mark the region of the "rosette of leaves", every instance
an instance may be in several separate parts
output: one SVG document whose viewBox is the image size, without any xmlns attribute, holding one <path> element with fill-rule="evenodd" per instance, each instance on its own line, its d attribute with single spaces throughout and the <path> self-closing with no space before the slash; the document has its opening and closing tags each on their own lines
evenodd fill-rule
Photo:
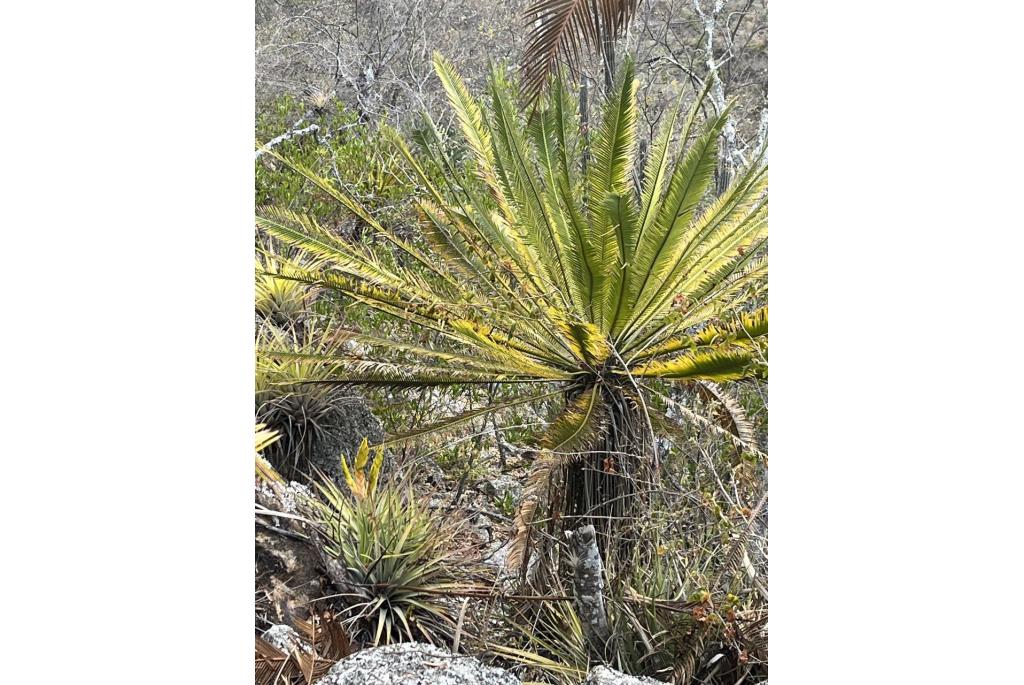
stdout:
<svg viewBox="0 0 1024 685">
<path fill-rule="evenodd" d="M 338 360 L 331 382 L 398 388 L 498 384 L 520 389 L 514 397 L 390 436 L 387 445 L 466 427 L 469 422 L 531 403 L 559 406 L 546 429 L 533 436 L 536 457 L 516 520 L 516 541 L 509 562 L 521 566 L 541 539 L 557 538 L 561 529 L 592 523 L 600 532 L 604 553 L 613 551 L 616 527 L 636 514 L 658 470 L 657 435 L 674 425 L 660 401 L 668 387 L 711 382 L 726 393 L 730 383 L 767 374 L 767 307 L 758 307 L 767 279 L 767 161 L 762 148 L 719 197 L 710 194 L 728 108 L 701 120 L 703 92 L 683 116 L 671 111 L 641 165 L 638 161 L 636 82 L 632 63 L 625 63 L 594 127 L 583 133 L 574 96 L 560 77 L 533 109 L 519 109 L 517 85 L 495 70 L 484 101 L 472 96 L 450 63 L 435 55 L 435 65 L 473 163 L 469 173 L 448 157 L 439 133 L 431 128 L 434 143 L 418 158 L 395 132 L 388 135 L 417 177 L 422 191 L 416 202 L 423 243 L 403 239 L 385 227 L 351 195 L 298 162 L 291 166 L 360 220 L 390 252 L 338 238 L 313 219 L 279 207 L 260 207 L 257 224 L 268 234 L 323 261 L 295 279 L 342 293 L 356 302 L 432 335 L 433 345 L 351 333 L 372 347 L 368 358 Z M 448 170 L 440 183 L 423 171 L 427 165 Z M 551 536 L 534 536 L 534 522 L 541 519 Z M 748 441 L 730 432 L 729 439 L 752 451 Z"/>
<path fill-rule="evenodd" d="M 463 587 L 451 573 L 451 556 L 446 547 L 452 531 L 446 530 L 418 503 L 411 490 L 392 485 L 380 487 L 378 482 L 384 455 L 379 447 L 371 463 L 368 441 L 364 439 L 350 468 L 343 456 L 342 461 L 346 491 L 325 477 L 317 484 L 324 501 L 314 503 L 322 530 L 321 543 L 328 574 L 340 593 L 335 598 L 344 606 L 340 612 L 347 630 L 357 641 L 374 645 L 405 641 L 425 641 L 436 644 L 452 636 L 456 623 L 444 596 Z"/>
</svg>

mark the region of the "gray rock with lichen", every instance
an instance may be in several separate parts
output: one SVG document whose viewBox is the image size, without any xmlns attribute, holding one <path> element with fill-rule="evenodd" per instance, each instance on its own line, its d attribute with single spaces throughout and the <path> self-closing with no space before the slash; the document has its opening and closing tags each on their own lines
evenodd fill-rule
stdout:
<svg viewBox="0 0 1024 685">
<path fill-rule="evenodd" d="M 508 498 L 517 503 L 521 498 L 523 491 L 523 485 L 521 479 L 509 474 L 500 474 L 492 479 L 482 481 L 479 486 L 481 491 L 487 496 L 501 500 Z"/>
<path fill-rule="evenodd" d="M 582 685 L 668 685 L 662 681 L 647 677 L 643 677 L 631 676 L 605 666 L 598 666 L 590 671 L 587 678 Z"/>
<path fill-rule="evenodd" d="M 310 645 L 299 636 L 294 629 L 286 625 L 278 624 L 271 627 L 261 635 L 265 641 L 286 654 L 296 651 L 308 653 L 312 652 Z"/>
<path fill-rule="evenodd" d="M 402 643 L 393 645 L 363 650 L 338 662 L 316 685 L 521 685 L 521 680 L 503 669 L 485 665 L 475 658 L 452 654 L 444 649 L 422 643 Z"/>
</svg>

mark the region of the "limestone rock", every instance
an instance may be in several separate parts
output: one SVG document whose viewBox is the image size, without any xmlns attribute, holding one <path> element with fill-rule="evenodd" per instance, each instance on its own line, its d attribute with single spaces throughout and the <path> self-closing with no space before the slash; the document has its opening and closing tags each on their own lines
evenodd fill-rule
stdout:
<svg viewBox="0 0 1024 685">
<path fill-rule="evenodd" d="M 446 685 L 521 685 L 521 680 L 503 669 L 484 665 L 473 657 L 452 654 L 444 649 L 422 643 L 402 643 L 393 645 L 363 650 L 338 662 L 316 685 Z"/>
<path fill-rule="evenodd" d="M 605 666 L 597 666 L 590 671 L 587 678 L 582 685 L 668 685 L 662 681 L 647 677 L 641 677 L 631 676 Z"/>
<path fill-rule="evenodd" d="M 311 646 L 298 635 L 294 629 L 287 625 L 277 624 L 272 626 L 261 635 L 265 641 L 286 654 L 296 651 L 308 653 L 312 652 Z"/>
</svg>

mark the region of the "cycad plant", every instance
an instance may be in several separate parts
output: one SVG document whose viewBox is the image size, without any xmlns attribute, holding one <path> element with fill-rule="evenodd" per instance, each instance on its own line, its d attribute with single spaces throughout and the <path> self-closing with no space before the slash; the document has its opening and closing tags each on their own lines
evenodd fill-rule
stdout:
<svg viewBox="0 0 1024 685">
<path fill-rule="evenodd" d="M 573 96 L 559 77 L 547 95 L 525 113 L 517 106 L 518 90 L 499 70 L 492 73 L 486 105 L 474 98 L 449 62 L 435 55 L 435 70 L 444 85 L 474 166 L 465 174 L 448 158 L 436 130 L 425 160 L 417 159 L 397 134 L 389 135 L 423 188 L 417 203 L 424 246 L 394 236 L 350 196 L 300 164 L 293 167 L 345 207 L 395 250 L 388 255 L 334 237 L 312 218 L 271 206 L 258 209 L 258 225 L 267 233 L 322 260 L 323 266 L 292 277 L 330 289 L 435 335 L 433 345 L 352 335 L 373 350 L 367 357 L 337 357 L 333 383 L 404 387 L 504 384 L 520 390 L 510 399 L 392 437 L 389 442 L 425 436 L 527 403 L 559 401 L 562 408 L 535 438 L 536 454 L 525 499 L 520 505 L 512 562 L 521 564 L 529 554 L 534 519 L 555 528 L 594 523 L 607 543 L 617 522 L 629 517 L 657 472 L 657 433 L 669 423 L 662 400 L 669 385 L 734 381 L 766 372 L 767 308 L 754 308 L 767 277 L 767 167 L 762 150 L 719 198 L 707 196 L 727 110 L 699 123 L 700 96 L 677 128 L 677 113 L 669 114 L 641 169 L 637 163 L 637 85 L 632 64 L 625 64 L 586 145 Z M 428 162 L 448 170 L 440 186 L 423 171 Z"/>
</svg>

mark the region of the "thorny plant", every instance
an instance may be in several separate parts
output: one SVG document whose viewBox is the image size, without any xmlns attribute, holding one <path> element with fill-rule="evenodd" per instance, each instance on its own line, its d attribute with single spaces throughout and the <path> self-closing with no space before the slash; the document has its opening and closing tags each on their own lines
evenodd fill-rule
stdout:
<svg viewBox="0 0 1024 685">
<path fill-rule="evenodd" d="M 457 579 L 453 570 L 458 565 L 449 547 L 455 531 L 453 525 L 438 523 L 418 501 L 410 488 L 396 485 L 378 485 L 384 454 L 379 447 L 371 463 L 368 442 L 364 439 L 351 467 L 342 459 L 347 492 L 327 478 L 321 478 L 317 486 L 324 499 L 313 502 L 323 532 L 320 537 L 327 574 L 340 593 L 333 596 L 344 607 L 339 611 L 347 630 L 358 641 L 374 645 L 405 641 L 424 641 L 434 644 L 450 641 L 456 625 L 451 603 L 445 598 L 467 586 Z"/>
</svg>

